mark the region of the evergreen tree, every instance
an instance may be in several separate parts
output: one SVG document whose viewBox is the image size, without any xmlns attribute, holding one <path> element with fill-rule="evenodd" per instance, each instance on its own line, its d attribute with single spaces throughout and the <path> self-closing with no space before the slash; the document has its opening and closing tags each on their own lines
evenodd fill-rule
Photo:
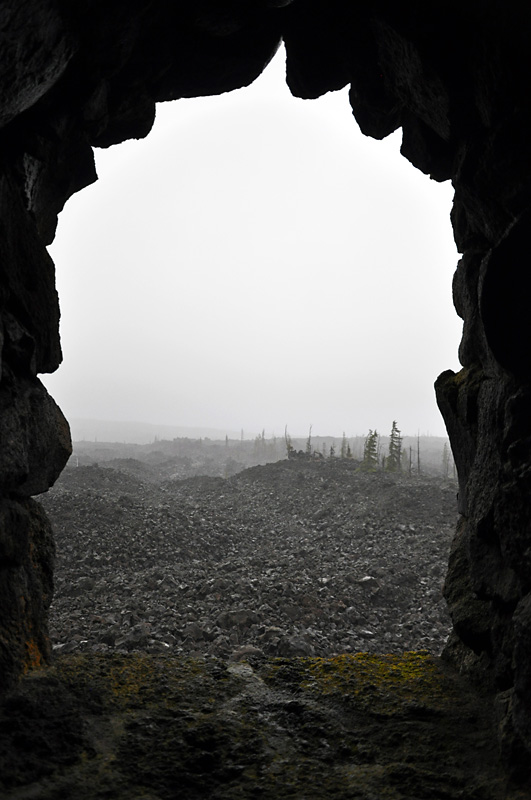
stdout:
<svg viewBox="0 0 531 800">
<path fill-rule="evenodd" d="M 340 457 L 343 459 L 347 457 L 347 442 L 345 432 L 343 432 L 341 447 L 340 453 Z"/>
<path fill-rule="evenodd" d="M 312 425 L 310 425 L 308 437 L 306 443 L 306 455 L 310 456 L 312 453 L 311 435 L 312 433 Z"/>
<path fill-rule="evenodd" d="M 363 469 L 370 471 L 375 471 L 378 467 L 378 441 L 379 437 L 376 429 L 372 432 L 371 428 L 365 440 L 364 449 L 364 453 L 362 465 Z"/>
<path fill-rule="evenodd" d="M 287 430 L 287 424 L 285 427 L 285 441 L 287 457 L 290 458 L 294 450 L 294 448 L 292 444 L 291 438 Z"/>
<path fill-rule="evenodd" d="M 389 443 L 388 456 L 386 460 L 386 467 L 387 471 L 395 472 L 401 470 L 402 440 L 401 433 L 397 426 L 397 422 L 393 420 Z"/>
</svg>

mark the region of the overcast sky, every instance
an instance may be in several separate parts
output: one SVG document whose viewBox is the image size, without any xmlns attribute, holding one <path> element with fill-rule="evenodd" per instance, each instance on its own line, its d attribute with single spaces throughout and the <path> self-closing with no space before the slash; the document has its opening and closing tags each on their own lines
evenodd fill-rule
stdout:
<svg viewBox="0 0 531 800">
<path fill-rule="evenodd" d="M 371 427 L 387 434 L 395 418 L 404 434 L 446 435 L 434 398 L 433 381 L 446 368 L 458 369 L 457 352 L 461 325 L 451 303 L 451 281 L 457 258 L 449 218 L 453 188 L 430 181 L 399 155 L 400 131 L 380 143 L 362 136 L 352 116 L 346 89 L 311 102 L 292 98 L 284 82 L 284 59 L 282 51 L 253 86 L 220 97 L 185 100 L 159 105 L 155 128 L 146 139 L 95 152 L 100 181 L 72 198 L 59 218 L 58 235 L 50 250 L 57 267 L 64 363 L 57 373 L 43 380 L 68 417 L 213 427 L 221 430 L 282 435 L 285 424 L 293 435 L 305 434 L 313 424 L 313 435 L 365 434 Z"/>
</svg>

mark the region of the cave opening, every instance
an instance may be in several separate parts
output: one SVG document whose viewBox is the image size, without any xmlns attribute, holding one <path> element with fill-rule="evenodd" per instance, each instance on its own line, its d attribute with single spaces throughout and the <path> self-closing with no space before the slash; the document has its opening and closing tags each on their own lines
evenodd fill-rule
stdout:
<svg viewBox="0 0 531 800">
<path fill-rule="evenodd" d="M 292 435 L 304 435 L 312 424 L 314 435 L 365 435 L 370 428 L 387 434 L 395 418 L 403 432 L 447 436 L 435 402 L 432 383 L 443 369 L 456 368 L 460 323 L 451 302 L 451 281 L 457 258 L 450 225 L 451 185 L 432 182 L 399 155 L 400 130 L 381 143 L 363 136 L 352 117 L 346 89 L 310 102 L 293 98 L 286 86 L 281 52 L 252 86 L 221 96 L 158 105 L 158 123 L 146 139 L 95 152 L 101 180 L 71 199 L 60 217 L 57 239 L 50 249 L 57 269 L 64 361 L 59 371 L 43 379 L 78 434 L 77 419 L 136 421 L 185 427 L 218 429 L 223 435 L 283 434 L 286 423 Z M 86 438 L 98 436 L 97 428 L 85 426 Z"/>
<path fill-rule="evenodd" d="M 377 428 L 386 435 L 393 419 L 433 439 L 422 454 L 424 472 L 442 473 L 444 428 L 431 389 L 436 372 L 455 363 L 459 324 L 450 302 L 450 276 L 457 260 L 449 223 L 450 187 L 431 183 L 398 154 L 400 132 L 383 144 L 357 136 L 345 92 L 293 108 L 294 98 L 276 101 L 278 86 L 265 86 L 249 108 L 246 88 L 225 112 L 230 97 L 207 98 L 214 106 L 197 105 L 185 121 L 179 119 L 180 103 L 163 106 L 158 125 L 145 142 L 125 143 L 96 157 L 101 181 L 69 201 L 51 251 L 57 266 L 66 364 L 44 381 L 71 421 L 74 437 L 88 442 L 77 447 L 71 464 L 104 463 L 115 466 L 132 451 L 104 451 L 104 440 L 173 438 L 171 422 L 185 420 L 180 436 L 206 428 L 210 438 L 253 439 L 260 430 L 280 435 L 287 417 L 300 433 L 310 424 L 320 452 L 341 447 L 341 430 L 348 429 L 354 457 L 362 458 L 364 432 Z M 441 645 L 449 624 L 440 593 L 453 525 L 453 489 L 449 483 L 440 496 L 428 497 L 435 519 L 381 518 L 364 521 L 363 533 L 376 553 L 384 538 L 396 537 L 387 556 L 399 560 L 400 539 L 414 538 L 425 524 L 423 548 L 434 547 L 435 561 L 424 560 L 421 576 L 407 568 L 394 570 L 393 582 L 412 592 L 421 584 L 410 628 L 427 629 L 417 645 Z M 118 556 L 92 542 L 75 569 L 55 574 L 60 588 L 52 612 L 52 634 L 59 637 L 56 608 L 73 602 L 76 618 L 86 619 L 77 599 L 101 582 L 89 573 Z M 94 505 L 94 521 L 81 520 L 104 541 L 106 524 L 124 525 L 131 512 L 131 487 L 106 498 L 104 475 L 95 468 L 82 502 Z M 357 627 L 364 632 L 356 647 L 362 649 L 381 620 L 356 612 L 346 587 L 331 612 L 339 629 Z M 386 569 L 365 557 L 344 579 L 382 604 Z M 321 595 L 296 591 L 307 606 L 319 606 L 332 571 L 314 559 L 313 576 Z M 138 505 L 133 514 L 153 529 L 152 515 L 175 526 L 169 504 L 159 497 L 153 510 Z M 128 629 L 142 622 L 125 604 L 118 616 L 109 608 L 91 614 L 116 630 L 126 612 Z M 59 493 L 48 506 L 61 545 L 65 543 L 64 497 Z M 146 571 L 146 594 L 165 579 L 141 558 L 136 568 Z M 257 463 L 285 456 L 282 435 L 260 454 Z M 300 519 L 287 526 L 300 548 L 305 528 Z M 225 562 L 223 549 L 209 541 L 208 549 Z M 105 647 L 122 639 L 106 632 L 101 642 Z M 271 67 L 282 82 L 282 54 Z M 223 466 L 225 476 L 239 467 L 234 459 Z M 313 510 L 320 536 L 322 505 Z M 394 490 L 382 487 L 383 507 Z M 193 612 L 182 629 L 198 624 Z M 410 459 L 414 441 L 404 440 Z M 294 595 L 285 585 L 272 591 Z M 353 649 L 338 638 L 337 649 Z M 133 426 L 133 421 L 163 425 Z M 250 510 L 239 510 L 243 523 Z M 416 645 L 405 636 L 406 649 Z"/>
</svg>

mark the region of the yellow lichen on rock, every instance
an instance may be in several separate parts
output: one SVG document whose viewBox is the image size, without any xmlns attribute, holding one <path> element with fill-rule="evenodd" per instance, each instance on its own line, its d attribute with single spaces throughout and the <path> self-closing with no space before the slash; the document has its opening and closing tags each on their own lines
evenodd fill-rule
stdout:
<svg viewBox="0 0 531 800">
<path fill-rule="evenodd" d="M 397 707 L 411 705 L 431 707 L 435 710 L 442 700 L 447 700 L 452 686 L 438 662 L 425 652 L 410 652 L 399 655 L 379 655 L 364 653 L 339 655 L 329 658 L 303 658 L 290 660 L 291 683 L 294 679 L 293 670 L 296 661 L 297 665 L 296 681 L 302 691 L 310 691 L 313 695 L 343 697 L 346 702 L 350 700 L 362 705 L 367 704 L 372 712 L 380 714 L 396 713 Z M 283 668 L 284 660 L 272 662 L 268 678 L 275 680 L 280 676 L 274 674 Z"/>
<path fill-rule="evenodd" d="M 76 655 L 60 659 L 56 662 L 55 671 L 59 678 L 69 686 L 76 687 L 76 694 L 82 693 L 84 699 L 91 698 L 93 702 L 99 702 L 120 709 L 134 708 L 138 706 L 153 703 L 164 705 L 170 698 L 183 692 L 192 680 L 202 678 L 202 661 L 193 659 L 155 658 L 147 654 L 133 653 L 126 656 L 118 654 L 104 657 L 99 655 L 89 656 Z"/>
</svg>

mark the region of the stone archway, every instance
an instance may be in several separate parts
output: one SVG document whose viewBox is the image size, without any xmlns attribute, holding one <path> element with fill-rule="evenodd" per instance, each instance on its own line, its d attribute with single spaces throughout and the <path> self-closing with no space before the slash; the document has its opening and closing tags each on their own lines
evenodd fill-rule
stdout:
<svg viewBox="0 0 531 800">
<path fill-rule="evenodd" d="M 0 295 L 2 366 L 0 389 L 0 460 L 2 564 L 0 594 L 4 614 L 0 634 L 0 668 L 5 686 L 30 665 L 47 658 L 46 607 L 50 600 L 53 544 L 50 529 L 32 495 L 45 490 L 60 472 L 69 454 L 67 424 L 36 376 L 55 369 L 61 360 L 53 266 L 44 249 L 54 236 L 56 216 L 69 196 L 96 179 L 91 149 L 149 133 L 156 101 L 227 91 L 249 83 L 262 71 L 283 36 L 288 53 L 288 84 L 294 94 L 310 98 L 348 84 L 354 114 L 364 134 L 379 138 L 402 126 L 404 157 L 437 180 L 452 179 L 456 191 L 452 219 L 461 259 L 454 282 L 454 301 L 465 328 L 459 355 L 464 368 L 456 375 L 447 371 L 437 381 L 438 401 L 450 435 L 459 474 L 461 518 L 450 562 L 447 595 L 454 622 L 454 637 L 448 652 L 456 664 L 499 692 L 503 718 L 504 745 L 510 757 L 522 747 L 531 752 L 531 564 L 529 492 L 530 441 L 529 324 L 524 301 L 530 161 L 528 135 L 531 112 L 526 86 L 529 10 L 492 3 L 422 5 L 412 1 L 361 8 L 340 0 L 263 0 L 250 6 L 238 0 L 217 4 L 206 0 L 192 7 L 121 0 L 102 6 L 95 2 L 72 6 L 54 1 L 24 3 L 11 0 L 2 9 L 0 81 L 3 95 L 1 184 Z"/>
</svg>

